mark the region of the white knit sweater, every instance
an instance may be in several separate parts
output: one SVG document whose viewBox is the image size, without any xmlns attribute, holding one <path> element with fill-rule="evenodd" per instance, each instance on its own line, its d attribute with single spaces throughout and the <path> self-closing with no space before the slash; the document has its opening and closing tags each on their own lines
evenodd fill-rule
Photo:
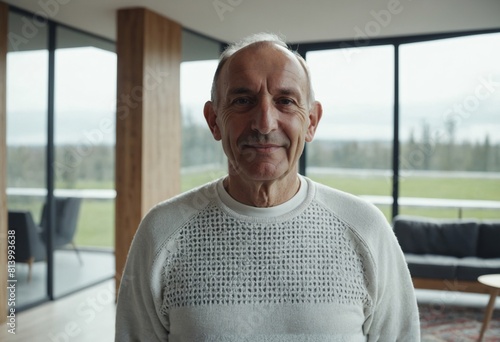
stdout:
<svg viewBox="0 0 500 342">
<path fill-rule="evenodd" d="M 321 185 L 303 177 L 299 193 L 291 200 L 277 207 L 257 208 L 243 205 L 233 200 L 222 187 L 222 179 L 159 204 L 143 219 L 131 247 L 119 292 L 116 321 L 116 341 L 287 341 L 420 341 L 418 312 L 410 276 L 401 251 L 389 225 L 378 209 L 354 196 Z"/>
</svg>

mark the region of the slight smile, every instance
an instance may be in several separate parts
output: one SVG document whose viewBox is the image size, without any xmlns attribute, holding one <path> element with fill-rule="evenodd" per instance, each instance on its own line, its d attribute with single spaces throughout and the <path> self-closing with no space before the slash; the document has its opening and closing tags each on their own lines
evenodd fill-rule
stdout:
<svg viewBox="0 0 500 342">
<path fill-rule="evenodd" d="M 255 145 L 243 145 L 242 148 L 245 149 L 252 149 L 259 153 L 266 154 L 272 153 L 281 148 L 283 147 L 279 145 L 269 144 L 257 144 Z"/>
</svg>

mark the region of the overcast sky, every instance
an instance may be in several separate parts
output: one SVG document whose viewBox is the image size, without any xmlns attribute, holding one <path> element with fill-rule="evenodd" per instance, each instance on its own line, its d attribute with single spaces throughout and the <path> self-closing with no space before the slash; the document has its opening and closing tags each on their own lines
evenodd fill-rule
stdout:
<svg viewBox="0 0 500 342">
<path fill-rule="evenodd" d="M 461 140 L 483 140 L 487 133 L 492 141 L 500 143 L 500 51 L 500 34 L 403 45 L 400 52 L 401 137 L 407 139 L 412 128 L 418 132 L 426 121 L 435 132 L 444 129 L 445 118 L 453 118 L 456 123 L 457 137 Z M 393 46 L 374 47 L 312 52 L 307 55 L 317 99 L 324 105 L 324 115 L 316 137 L 332 139 L 390 140 L 392 136 L 393 80 Z M 112 53 L 92 48 L 58 50 L 56 57 L 56 143 L 73 143 L 90 138 L 108 143 L 114 142 L 114 132 L 107 123 L 114 118 L 116 79 L 116 56 Z M 43 51 L 17 53 L 8 57 L 7 89 L 8 129 L 8 144 L 44 143 L 46 139 L 47 75 L 47 53 Z M 190 112 L 194 120 L 203 123 L 202 105 L 210 97 L 210 88 L 217 61 L 184 62 L 181 69 L 181 105 Z"/>
</svg>

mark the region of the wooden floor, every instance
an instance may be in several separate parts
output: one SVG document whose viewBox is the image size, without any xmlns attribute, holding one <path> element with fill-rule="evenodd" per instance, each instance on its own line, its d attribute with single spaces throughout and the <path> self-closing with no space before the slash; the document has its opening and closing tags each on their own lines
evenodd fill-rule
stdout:
<svg viewBox="0 0 500 342">
<path fill-rule="evenodd" d="M 56 301 L 47 303 L 17 314 L 16 319 L 15 335 L 8 332 L 10 327 L 4 324 L 0 325 L 0 341 L 17 341 L 64 342 L 68 341 L 89 342 L 114 341 L 115 297 L 114 280 L 110 280 Z"/>
</svg>

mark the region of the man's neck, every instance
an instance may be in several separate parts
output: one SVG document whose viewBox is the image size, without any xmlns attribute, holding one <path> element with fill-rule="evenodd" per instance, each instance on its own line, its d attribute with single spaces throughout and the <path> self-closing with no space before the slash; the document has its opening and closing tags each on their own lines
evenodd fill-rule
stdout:
<svg viewBox="0 0 500 342">
<path fill-rule="evenodd" d="M 247 180 L 243 178 L 229 175 L 224 181 L 224 187 L 230 196 L 239 202 L 248 205 L 258 207 L 271 207 L 279 205 L 291 199 L 298 191 L 300 187 L 300 180 L 297 173 L 289 174 L 277 180 L 267 181 L 263 181 Z"/>
</svg>

